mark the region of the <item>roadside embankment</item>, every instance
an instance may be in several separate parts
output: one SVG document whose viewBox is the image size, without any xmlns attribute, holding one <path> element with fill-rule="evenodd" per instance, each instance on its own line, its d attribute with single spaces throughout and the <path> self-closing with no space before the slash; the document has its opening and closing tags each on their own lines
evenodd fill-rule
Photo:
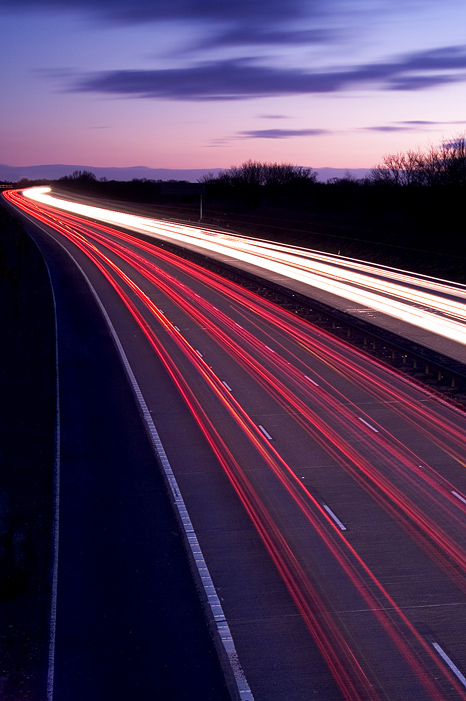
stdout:
<svg viewBox="0 0 466 701">
<path fill-rule="evenodd" d="M 52 485 L 54 458 L 55 398 L 55 343 L 53 303 L 47 269 L 39 249 L 19 223 L 0 206 L 0 303 L 2 322 L 2 340 L 0 344 L 0 651 L 0 695 L 2 699 L 43 699 L 48 643 L 48 612 L 50 604 L 50 584 L 49 580 L 51 549 Z"/>
</svg>

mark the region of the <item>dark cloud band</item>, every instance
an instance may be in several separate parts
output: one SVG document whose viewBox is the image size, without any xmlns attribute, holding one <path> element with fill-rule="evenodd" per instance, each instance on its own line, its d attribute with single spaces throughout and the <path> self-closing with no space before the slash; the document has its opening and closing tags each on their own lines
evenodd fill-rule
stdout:
<svg viewBox="0 0 466 701">
<path fill-rule="evenodd" d="M 259 21 L 269 24 L 273 17 L 274 22 L 282 20 L 287 22 L 311 14 L 332 0 L 314 0 L 310 3 L 305 0 L 269 0 L 265 3 L 261 0 L 135 0 L 129 3 L 125 0 L 69 0 L 65 3 L 61 0 L 15 0 L 14 4 L 7 0 L 0 0 L 0 7 L 8 11 L 21 11 L 25 9 L 49 9 L 61 11 L 76 10 L 111 21 L 123 21 L 127 23 L 148 22 L 162 20 L 187 20 L 191 19 L 223 21 L 236 23 L 240 20 Z"/>
<path fill-rule="evenodd" d="M 318 136 L 328 133 L 327 130 L 321 129 L 299 129 L 295 130 L 291 129 L 267 129 L 265 130 L 255 130 L 239 132 L 239 136 L 243 138 L 258 139 L 282 139 L 305 136 Z"/>
<path fill-rule="evenodd" d="M 307 71 L 300 69 L 284 69 L 259 65 L 252 59 L 245 58 L 192 64 L 185 68 L 152 70 L 120 70 L 85 74 L 68 86 L 69 90 L 141 98 L 161 98 L 175 100 L 234 100 L 264 97 L 337 92 L 355 87 L 374 86 L 388 90 L 420 90 L 434 86 L 466 80 L 466 46 L 456 46 L 432 51 L 420 52 L 389 61 L 350 67 L 343 70 Z"/>
</svg>

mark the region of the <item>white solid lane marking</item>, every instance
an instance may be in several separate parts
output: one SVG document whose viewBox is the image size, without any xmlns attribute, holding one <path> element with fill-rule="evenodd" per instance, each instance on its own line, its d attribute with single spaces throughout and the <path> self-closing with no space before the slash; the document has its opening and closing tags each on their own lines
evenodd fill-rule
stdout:
<svg viewBox="0 0 466 701">
<path fill-rule="evenodd" d="M 195 352 L 202 358 L 203 358 L 203 354 L 197 349 L 195 349 Z"/>
<path fill-rule="evenodd" d="M 57 614 L 58 580 L 59 542 L 60 508 L 60 462 L 61 454 L 60 431 L 60 399 L 59 376 L 58 335 L 58 325 L 56 299 L 49 267 L 44 255 L 44 260 L 48 275 L 51 289 L 54 313 L 55 353 L 55 364 L 56 378 L 55 385 L 56 403 L 55 436 L 53 483 L 53 503 L 52 544 L 53 551 L 52 560 L 52 573 L 50 619 L 46 692 L 47 701 L 52 701 L 54 694 L 54 682 Z"/>
<path fill-rule="evenodd" d="M 272 352 L 272 353 L 276 353 L 275 352 L 272 348 L 267 345 L 265 345 L 265 348 Z"/>
<path fill-rule="evenodd" d="M 160 460 L 176 506 L 192 555 L 194 559 L 221 642 L 227 654 L 228 659 L 240 697 L 243 701 L 255 701 L 238 657 L 235 645 L 219 599 L 193 527 L 177 482 L 160 438 L 131 367 L 114 328 L 101 302 L 101 306 L 114 339 L 146 422 L 154 449 Z"/>
<path fill-rule="evenodd" d="M 305 378 L 314 385 L 317 386 L 319 386 L 317 382 L 316 382 L 311 378 L 309 376 L 305 375 Z"/>
<path fill-rule="evenodd" d="M 179 333 L 180 331 L 180 330 L 178 326 L 174 325 L 174 327 Z"/>
<path fill-rule="evenodd" d="M 461 501 L 466 504 L 466 499 L 455 491 L 450 492 Z"/>
<path fill-rule="evenodd" d="M 262 425 L 258 425 L 258 426 L 261 431 L 265 436 L 267 438 L 270 440 L 272 440 L 272 437 Z"/>
<path fill-rule="evenodd" d="M 466 679 L 464 675 L 460 671 L 441 647 L 438 643 L 433 642 L 432 644 L 438 653 L 454 673 L 462 684 L 466 687 Z"/>
<path fill-rule="evenodd" d="M 198 555 L 201 551 L 182 496 L 158 433 L 127 357 L 111 320 L 99 296 L 85 272 L 69 251 L 61 242 L 57 241 L 73 261 L 86 281 L 105 319 L 118 351 L 144 418 L 154 450 L 159 459 L 172 494 L 173 500 L 176 508 L 202 583 L 221 643 L 227 654 L 228 661 L 238 690 L 241 701 L 254 701 L 254 697 L 247 680 L 239 659 L 233 639 L 221 605 L 216 594 L 214 599 L 209 595 L 215 588 L 203 556 Z M 51 692 L 47 691 L 47 701 L 52 701 L 53 695 L 53 686 Z M 49 660 L 49 679 L 51 673 Z M 51 679 L 53 684 L 53 668 Z"/>
<path fill-rule="evenodd" d="M 226 388 L 228 391 L 232 392 L 232 388 L 224 381 L 222 381 L 222 383 Z"/>
<path fill-rule="evenodd" d="M 346 528 L 343 523 L 342 523 L 331 509 L 325 504 L 323 504 L 323 507 L 335 522 L 339 526 L 341 530 L 346 530 Z"/>
<path fill-rule="evenodd" d="M 374 432 L 378 433 L 379 431 L 364 419 L 362 417 L 358 417 L 361 422 L 362 422 L 369 428 Z"/>
</svg>

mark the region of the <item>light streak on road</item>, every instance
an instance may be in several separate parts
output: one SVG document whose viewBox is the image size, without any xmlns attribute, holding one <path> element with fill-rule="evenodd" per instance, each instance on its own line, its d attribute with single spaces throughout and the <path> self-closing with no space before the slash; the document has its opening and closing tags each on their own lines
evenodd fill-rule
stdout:
<svg viewBox="0 0 466 701">
<path fill-rule="evenodd" d="M 460 672 L 438 655 L 371 566 L 350 543 L 351 524 L 316 497 L 281 453 L 280 436 L 256 423 L 240 403 L 241 387 L 235 391 L 205 362 L 204 357 L 170 319 L 170 303 L 183 313 L 253 382 L 303 435 L 311 438 L 354 483 L 373 499 L 459 588 L 466 592 L 466 528 L 463 490 L 430 465 L 324 376 L 325 367 L 370 397 L 393 402 L 391 411 L 418 431 L 460 466 L 466 465 L 463 417 L 375 362 L 252 293 L 124 233 L 39 206 L 11 192 L 7 198 L 71 242 L 95 265 L 136 322 L 180 393 L 255 526 L 345 699 L 397 698 L 392 692 L 376 687 L 379 671 L 393 662 L 416 680 L 417 698 L 447 699 L 440 678 L 461 698 L 466 699 Z M 355 640 L 349 619 L 344 622 L 338 612 L 347 596 L 367 614 L 367 632 L 379 628 L 380 657 L 377 670 L 370 638 Z M 236 456 L 248 450 L 259 470 L 245 469 Z M 163 312 L 147 291 L 155 289 L 169 302 Z M 299 527 L 282 528 L 289 510 Z M 282 497 L 275 503 L 267 491 L 272 483 Z M 312 569 L 321 568 L 330 576 L 323 583 Z M 326 554 L 325 561 L 312 560 L 314 550 Z M 297 533 L 305 530 L 307 545 Z M 214 294 L 219 300 L 214 304 L 208 300 Z M 226 300 L 233 314 L 225 312 Z"/>
<path fill-rule="evenodd" d="M 363 307 L 375 310 L 466 345 L 466 289 L 462 286 L 409 274 L 403 271 L 389 270 L 379 266 L 290 247 L 278 245 L 172 223 L 166 222 L 58 199 L 48 194 L 50 188 L 33 188 L 24 191 L 25 196 L 46 205 L 153 235 L 168 238 L 179 244 L 193 244 L 208 251 L 219 253 L 295 280 L 347 299 Z"/>
</svg>

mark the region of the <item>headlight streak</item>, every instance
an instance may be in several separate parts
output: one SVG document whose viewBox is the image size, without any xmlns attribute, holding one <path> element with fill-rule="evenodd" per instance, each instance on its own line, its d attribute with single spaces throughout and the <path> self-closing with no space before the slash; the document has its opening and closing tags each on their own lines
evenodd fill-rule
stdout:
<svg viewBox="0 0 466 701">
<path fill-rule="evenodd" d="M 249 481 L 193 394 L 189 386 L 138 309 L 107 270 L 112 270 L 132 290 L 176 341 L 231 415 L 235 417 L 257 449 L 301 509 L 310 519 L 332 553 L 413 667 L 433 698 L 440 698 L 438 690 L 426 676 L 424 671 L 390 620 L 379 610 L 381 602 L 372 599 L 354 564 L 350 565 L 347 558 L 351 556 L 370 578 L 420 644 L 442 671 L 448 675 L 419 635 L 336 528 L 331 524 L 332 540 L 296 490 L 303 491 L 321 516 L 329 520 L 322 508 L 271 447 L 224 386 L 177 330 L 122 270 L 99 250 L 87 241 L 86 236 L 100 237 L 92 232 L 80 234 L 71 228 L 65 229 L 56 223 L 57 228 L 90 257 L 112 285 L 140 325 L 196 417 L 209 443 L 227 472 L 283 577 L 298 607 L 314 634 L 317 630 L 322 652 L 347 699 L 361 698 L 361 684 L 368 698 L 375 698 L 373 689 L 341 635 L 330 620 L 319 622 L 315 617 L 316 610 L 323 614 L 325 606 L 311 586 L 285 541 L 275 526 Z M 194 311 L 194 305 L 203 306 L 202 298 L 197 296 L 196 301 L 189 304 L 180 296 L 177 303 L 184 303 L 184 311 L 203 324 L 208 324 L 212 335 L 215 330 L 215 324 L 220 322 L 230 331 L 239 334 L 243 342 L 255 343 L 251 334 L 210 306 L 205 304 L 204 312 Z M 296 402 L 294 397 L 249 355 L 243 366 L 254 362 L 254 369 L 265 386 L 274 386 L 273 394 L 278 399 L 287 395 L 286 402 Z M 127 262 L 147 278 L 155 273 L 141 257 L 125 253 L 112 242 L 100 241 L 123 258 L 127 254 Z M 274 356 L 271 362 L 264 345 L 261 352 L 265 363 L 279 364 L 281 372 L 288 373 L 296 383 L 302 382 L 303 374 L 291 367 L 289 362 Z M 228 347 L 238 360 L 238 353 L 244 352 L 223 332 L 216 335 L 221 346 Z M 175 281 L 165 274 L 151 281 L 161 287 L 165 284 L 165 292 L 174 298 L 173 287 Z M 352 659 L 352 671 L 350 675 L 335 659 L 334 649 L 339 649 L 345 660 Z M 292 407 L 316 425 L 317 417 L 313 415 L 310 420 L 307 406 L 297 402 Z M 329 431 L 325 437 L 340 447 L 338 436 Z M 452 676 L 450 681 L 464 699 L 463 691 Z M 357 424 L 358 418 L 348 413 L 344 419 Z M 206 313 L 214 315 L 214 324 L 207 318 Z M 341 554 L 340 548 L 346 548 L 350 555 Z M 114 237 L 122 237 L 121 232 L 111 232 Z M 313 604 L 310 609 L 306 596 Z"/>
<path fill-rule="evenodd" d="M 381 278 L 381 268 L 377 269 L 378 279 L 374 282 L 371 266 L 345 261 L 343 267 L 337 268 L 337 257 L 333 258 L 331 266 L 314 255 L 310 261 L 301 251 L 298 255 L 288 247 L 278 247 L 278 254 L 269 246 L 239 237 L 228 236 L 183 226 L 61 200 L 46 194 L 49 188 L 34 188 L 24 191 L 25 196 L 50 206 L 155 235 L 159 234 L 171 238 L 174 242 L 189 243 L 247 262 L 348 299 L 360 305 L 368 307 L 463 344 L 466 344 L 466 307 L 463 303 L 446 300 L 436 295 L 419 290 L 411 290 L 405 285 L 410 284 L 420 285 L 420 276 L 410 278 L 406 273 L 399 272 L 400 286 Z M 442 286 L 437 282 L 426 281 L 425 285 L 449 295 L 465 295 L 464 290 L 459 291 L 457 286 Z M 439 317 L 438 313 L 449 314 L 462 321 Z M 415 305 L 424 305 L 424 309 L 415 309 Z M 365 274 L 353 269 L 358 266 Z M 384 298 L 382 293 L 389 295 L 390 299 Z"/>
</svg>

